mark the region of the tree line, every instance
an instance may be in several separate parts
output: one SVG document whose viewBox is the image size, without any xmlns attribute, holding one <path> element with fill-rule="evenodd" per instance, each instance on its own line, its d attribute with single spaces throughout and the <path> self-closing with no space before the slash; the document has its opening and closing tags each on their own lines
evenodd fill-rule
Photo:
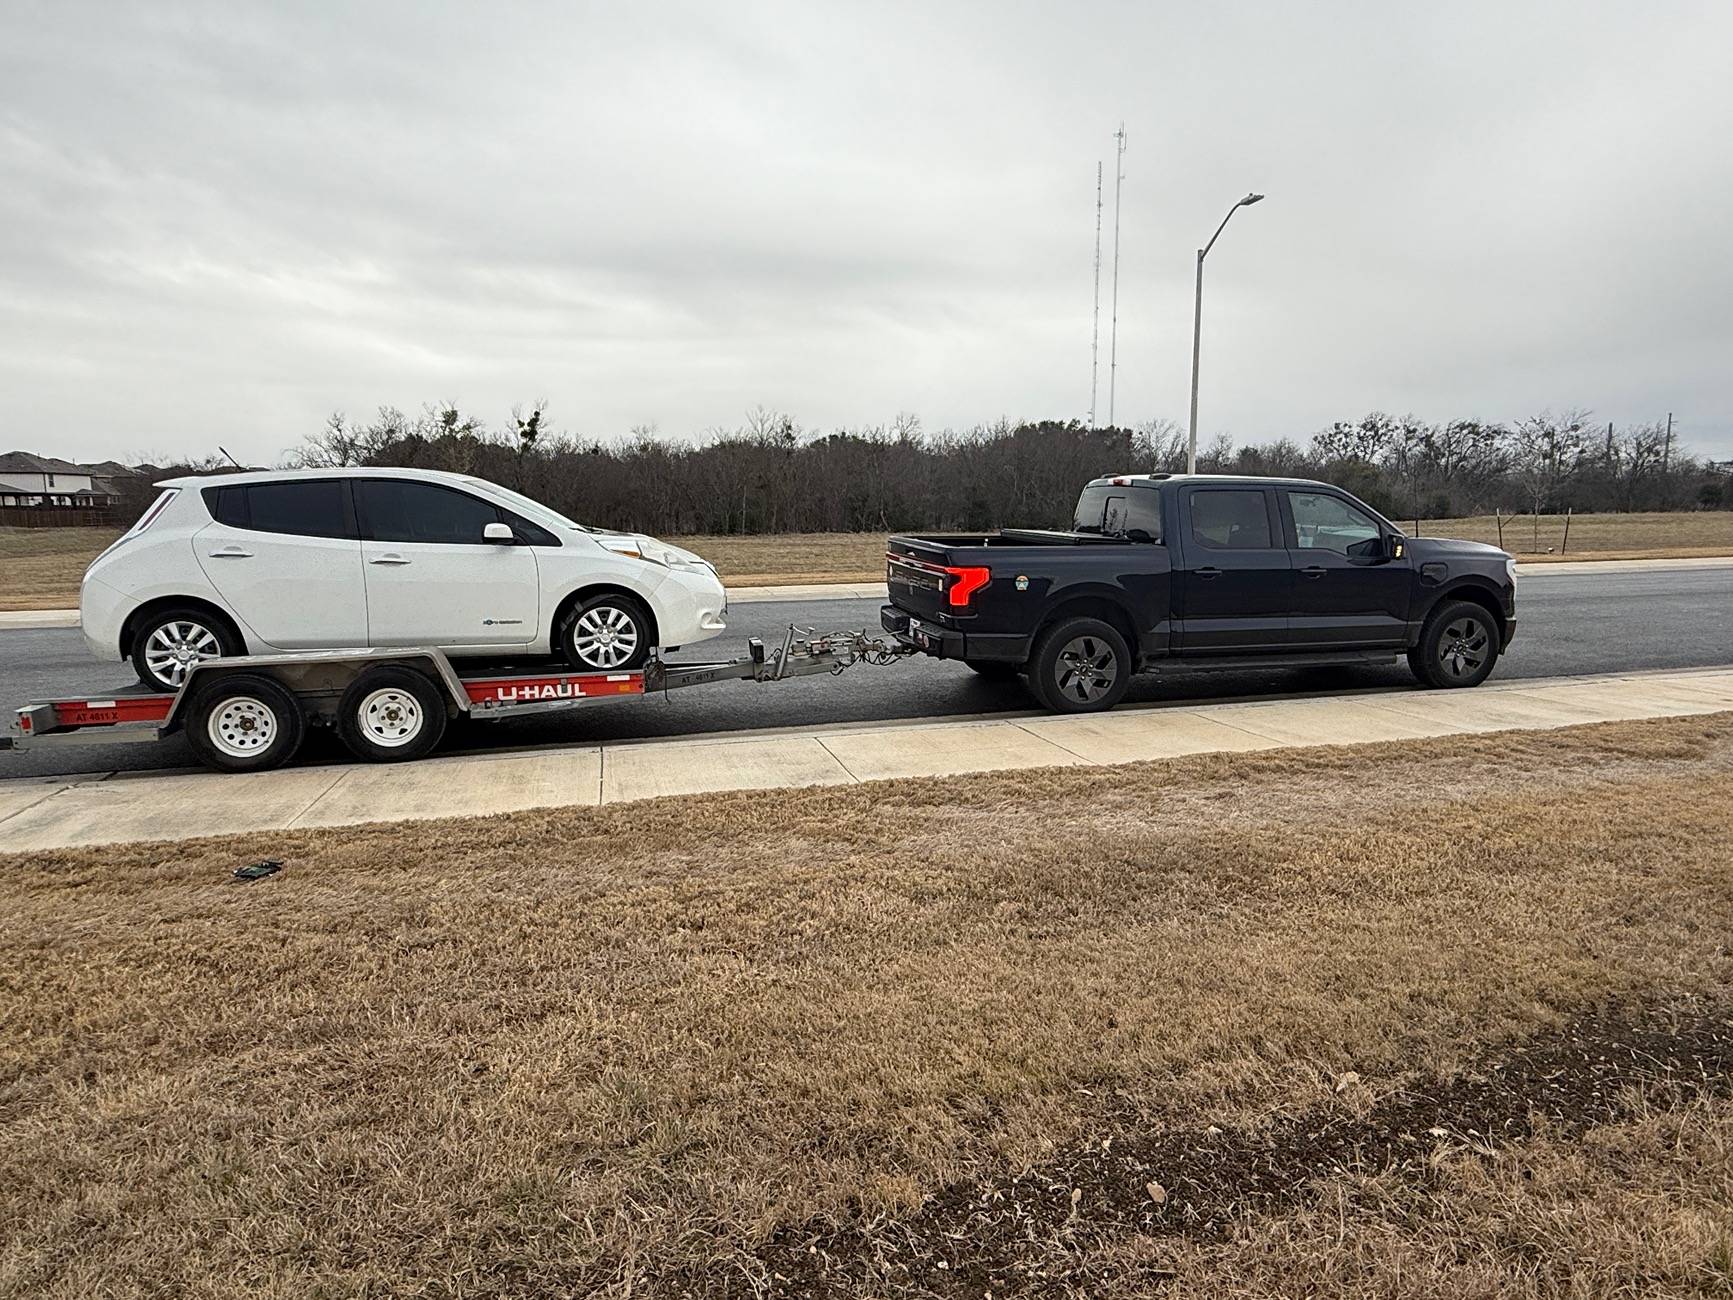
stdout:
<svg viewBox="0 0 1733 1300">
<path fill-rule="evenodd" d="M 909 415 L 884 426 L 808 432 L 787 414 L 755 410 L 742 427 L 695 442 L 665 438 L 644 427 L 619 441 L 583 440 L 547 429 L 544 408 L 516 412 L 498 428 L 446 404 L 410 415 L 389 406 L 367 421 L 335 415 L 288 457 L 298 467 L 384 466 L 435 469 L 474 475 L 514 488 L 583 523 L 662 534 L 963 530 L 1065 523 L 1081 483 L 1106 473 L 1183 472 L 1187 442 L 1180 426 L 1162 419 L 1131 428 L 1091 429 L 1076 421 L 1001 422 L 929 434 Z M 1543 413 L 1504 425 L 1464 419 L 1438 423 L 1377 412 L 1318 431 L 1303 442 L 1293 438 L 1241 446 L 1221 435 L 1199 450 L 1200 472 L 1314 477 L 1339 484 L 1394 519 L 1423 519 L 1479 514 L 1703 509 L 1733 507 L 1733 477 L 1685 452 L 1662 424 L 1613 427 L 1575 410 Z"/>
</svg>

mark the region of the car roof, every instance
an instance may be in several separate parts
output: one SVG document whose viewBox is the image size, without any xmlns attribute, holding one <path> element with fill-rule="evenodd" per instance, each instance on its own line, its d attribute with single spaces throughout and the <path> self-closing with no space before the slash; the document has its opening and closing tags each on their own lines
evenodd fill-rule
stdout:
<svg viewBox="0 0 1733 1300">
<path fill-rule="evenodd" d="M 199 488 L 214 485 L 234 485 L 340 478 L 382 478 L 410 479 L 441 483 L 491 486 L 488 480 L 452 472 L 400 467 L 341 467 L 285 470 L 245 471 L 181 476 L 156 482 L 156 487 Z"/>
<path fill-rule="evenodd" d="M 1328 487 L 1333 485 L 1310 479 L 1256 475 L 1157 473 L 1153 474 L 1127 474 L 1103 476 L 1090 481 L 1086 486 L 1127 485 L 1151 487 L 1162 483 L 1258 486 Z"/>
</svg>

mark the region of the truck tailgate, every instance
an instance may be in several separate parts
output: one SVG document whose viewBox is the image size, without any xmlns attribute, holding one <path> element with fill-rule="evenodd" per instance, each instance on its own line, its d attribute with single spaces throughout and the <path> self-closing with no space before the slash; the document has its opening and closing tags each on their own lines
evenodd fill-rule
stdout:
<svg viewBox="0 0 1733 1300">
<path fill-rule="evenodd" d="M 886 578 L 890 600 L 898 608 L 918 617 L 931 617 L 943 612 L 955 612 L 951 593 L 972 590 L 985 580 L 984 549 L 979 548 L 979 538 L 961 539 L 963 555 L 955 557 L 947 539 L 897 536 L 890 539 L 886 554 Z"/>
</svg>

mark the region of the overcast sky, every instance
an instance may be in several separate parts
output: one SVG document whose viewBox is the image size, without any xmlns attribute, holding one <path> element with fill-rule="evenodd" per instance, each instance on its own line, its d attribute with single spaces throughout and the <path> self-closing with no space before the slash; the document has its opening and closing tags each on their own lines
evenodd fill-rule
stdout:
<svg viewBox="0 0 1733 1300">
<path fill-rule="evenodd" d="M 1733 457 L 1733 4 L 1050 3 L 526 4 L 0 2 L 0 444 L 79 458 L 211 450 L 271 461 L 335 412 L 449 399 L 498 423 L 515 403 L 547 398 L 555 427 L 606 438 L 645 423 L 682 438 L 738 424 L 756 404 L 788 412 L 809 429 L 884 423 L 907 410 L 930 430 L 1019 417 L 1084 417 L 1089 408 L 1096 161 L 1108 162 L 1098 414 L 1107 419 L 1113 129 L 1126 122 L 1115 415 L 1121 423 L 1187 416 L 1194 251 L 1237 197 L 1255 188 L 1269 199 L 1237 215 L 1207 262 L 1200 428 L 1251 442 L 1373 410 L 1500 419 L 1572 405 L 1621 423 L 1674 416 L 1687 446 Z"/>
</svg>

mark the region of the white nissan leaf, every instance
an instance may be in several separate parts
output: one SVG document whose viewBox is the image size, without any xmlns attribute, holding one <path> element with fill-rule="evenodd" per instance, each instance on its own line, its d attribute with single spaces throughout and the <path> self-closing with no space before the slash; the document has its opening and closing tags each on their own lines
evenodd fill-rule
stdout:
<svg viewBox="0 0 1733 1300">
<path fill-rule="evenodd" d="M 725 591 L 713 567 L 696 555 L 646 537 L 587 528 L 522 495 L 480 479 L 449 473 L 403 469 L 346 469 L 249 473 L 169 479 L 143 518 L 87 569 L 81 591 L 82 629 L 90 648 L 104 660 L 132 660 L 142 682 L 161 689 L 178 689 L 191 663 L 214 657 L 311 649 L 434 646 L 453 656 L 559 655 L 579 671 L 622 671 L 640 667 L 655 648 L 672 649 L 716 636 L 725 626 Z"/>
</svg>

